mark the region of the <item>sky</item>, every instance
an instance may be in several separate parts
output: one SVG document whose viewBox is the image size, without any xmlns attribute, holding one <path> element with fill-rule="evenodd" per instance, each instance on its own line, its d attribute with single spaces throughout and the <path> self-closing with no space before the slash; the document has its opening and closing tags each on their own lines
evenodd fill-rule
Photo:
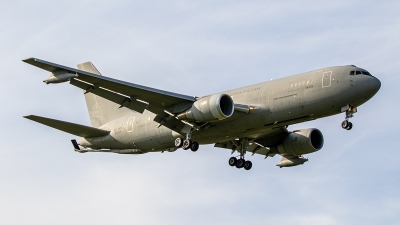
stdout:
<svg viewBox="0 0 400 225">
<path fill-rule="evenodd" d="M 224 1 L 91 1 L 36 1 L 2 0 L 0 10 L 0 88 L 1 100 L 0 121 L 2 125 L 0 160 L 0 220 L 2 224 L 195 224 L 319 224 L 323 225 L 372 224 L 400 224 L 400 155 L 398 145 L 399 113 L 400 53 L 400 1 Z M 70 140 L 78 137 L 26 120 L 23 116 L 33 114 L 86 125 L 90 123 L 82 91 L 68 84 L 46 85 L 41 81 L 50 74 L 20 61 L 30 56 L 71 67 L 90 60 L 103 75 L 143 85 L 187 95 L 200 96 L 326 67 L 353 64 L 369 71 L 382 82 L 381 90 L 370 100 L 360 107 L 352 120 L 354 127 L 351 131 L 343 130 L 340 125 L 344 118 L 342 114 L 288 127 L 289 131 L 313 127 L 320 129 L 326 139 L 322 151 L 307 155 L 309 162 L 297 167 L 279 169 L 276 165 L 280 160 L 279 156 L 265 159 L 261 156 L 249 156 L 253 163 L 251 171 L 239 170 L 228 165 L 230 151 L 209 145 L 201 146 L 198 152 L 178 150 L 172 153 L 150 153 L 142 155 L 127 155 L 92 153 L 81 154 L 74 152 Z"/>
</svg>

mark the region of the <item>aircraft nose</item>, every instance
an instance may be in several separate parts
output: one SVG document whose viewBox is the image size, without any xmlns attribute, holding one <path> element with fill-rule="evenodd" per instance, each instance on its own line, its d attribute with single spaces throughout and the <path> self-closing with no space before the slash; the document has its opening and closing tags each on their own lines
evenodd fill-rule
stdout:
<svg viewBox="0 0 400 225">
<path fill-rule="evenodd" d="M 373 78 L 371 80 L 370 78 L 369 85 L 371 92 L 373 92 L 373 94 L 376 94 L 379 90 L 381 86 L 381 83 L 379 79 L 375 77 L 371 77 Z"/>
</svg>

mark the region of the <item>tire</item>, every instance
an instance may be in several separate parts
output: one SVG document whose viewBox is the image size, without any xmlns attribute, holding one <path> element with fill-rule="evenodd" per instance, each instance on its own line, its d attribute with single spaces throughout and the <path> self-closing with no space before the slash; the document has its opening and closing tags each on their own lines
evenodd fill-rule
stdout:
<svg viewBox="0 0 400 225">
<path fill-rule="evenodd" d="M 344 129 L 348 129 L 347 128 L 349 124 L 349 121 L 345 120 L 341 123 L 341 127 Z"/>
<path fill-rule="evenodd" d="M 353 126 L 354 125 L 350 122 L 349 121 L 347 128 L 346 126 L 346 130 L 351 130 Z"/>
<path fill-rule="evenodd" d="M 192 143 L 190 147 L 191 151 L 195 152 L 199 149 L 199 145 L 198 142 L 192 142 Z"/>
<path fill-rule="evenodd" d="M 183 142 L 182 149 L 187 150 L 189 149 L 192 144 L 192 141 L 190 140 L 184 140 Z"/>
<path fill-rule="evenodd" d="M 183 139 L 181 138 L 176 138 L 175 141 L 175 147 L 179 148 L 182 147 L 183 143 Z"/>
<path fill-rule="evenodd" d="M 236 165 L 237 168 L 243 168 L 245 163 L 245 160 L 243 159 L 238 159 Z"/>
<path fill-rule="evenodd" d="M 245 161 L 244 165 L 244 169 L 246 170 L 250 170 L 252 167 L 252 162 L 250 161 Z"/>
<path fill-rule="evenodd" d="M 232 166 L 236 166 L 237 162 L 237 159 L 235 157 L 231 157 L 229 160 L 229 165 Z"/>
</svg>

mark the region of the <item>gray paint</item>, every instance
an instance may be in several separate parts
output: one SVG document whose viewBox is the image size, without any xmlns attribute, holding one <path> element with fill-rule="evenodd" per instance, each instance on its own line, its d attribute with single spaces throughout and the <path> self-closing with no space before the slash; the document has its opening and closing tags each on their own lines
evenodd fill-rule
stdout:
<svg viewBox="0 0 400 225">
<path fill-rule="evenodd" d="M 271 147 L 281 143 L 288 133 L 285 126 L 341 113 L 341 108 L 349 104 L 356 107 L 364 103 L 375 95 L 380 88 L 380 82 L 377 78 L 367 75 L 349 75 L 351 70 L 364 70 L 354 66 L 336 66 L 308 72 L 279 79 L 226 91 L 214 94 L 229 94 L 235 103 L 250 107 L 249 113 L 237 110 L 230 118 L 210 122 L 205 126 L 193 132 L 192 139 L 202 144 L 221 143 L 216 145 L 226 146 L 225 142 L 234 140 L 238 138 L 248 138 L 267 147 Z M 181 125 L 173 125 L 181 122 L 174 118 L 168 120 L 168 115 L 162 110 L 169 110 L 174 113 L 183 111 L 189 108 L 194 100 L 187 96 L 158 90 L 103 77 L 90 73 L 72 70 L 79 75 L 78 79 L 88 82 L 96 81 L 101 87 L 123 95 L 137 93 L 134 97 L 138 99 L 145 99 L 149 105 L 143 113 L 134 112 L 124 107 L 120 108 L 121 103 L 114 103 L 90 93 L 85 94 L 93 97 L 86 97 L 93 126 L 99 125 L 99 129 L 110 130 L 110 134 L 102 137 L 88 138 L 80 140 L 79 144 L 97 149 L 139 149 L 140 153 L 147 152 L 174 149 L 174 139 L 179 136 L 184 136 Z M 58 65 L 61 69 L 73 71 L 66 67 L 36 59 L 23 61 L 53 72 Z M 106 107 L 102 112 L 116 117 L 96 122 L 96 111 L 102 107 Z M 157 98 L 144 96 L 147 92 L 156 94 Z M 166 121 L 165 126 L 159 124 L 161 120 Z M 120 93 L 118 87 L 122 87 Z M 268 154 L 264 150 L 262 154 Z"/>
<path fill-rule="evenodd" d="M 88 111 L 92 126 L 96 128 L 111 121 L 129 114 L 130 110 L 124 107 L 119 109 L 119 105 L 113 102 L 107 100 L 96 95 L 92 93 L 86 93 L 85 98 L 87 105 Z M 86 71 L 101 76 L 100 72 L 95 67 L 91 62 L 88 62 L 77 65 L 79 70 Z"/>
</svg>

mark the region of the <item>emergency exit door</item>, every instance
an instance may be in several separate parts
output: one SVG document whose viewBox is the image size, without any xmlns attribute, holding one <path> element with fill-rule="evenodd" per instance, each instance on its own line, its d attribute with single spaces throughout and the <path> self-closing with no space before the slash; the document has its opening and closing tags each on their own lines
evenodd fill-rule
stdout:
<svg viewBox="0 0 400 225">
<path fill-rule="evenodd" d="M 322 87 L 324 88 L 329 87 L 331 86 L 332 72 L 333 71 L 326 71 L 328 72 L 324 72 L 322 78 Z"/>
</svg>

